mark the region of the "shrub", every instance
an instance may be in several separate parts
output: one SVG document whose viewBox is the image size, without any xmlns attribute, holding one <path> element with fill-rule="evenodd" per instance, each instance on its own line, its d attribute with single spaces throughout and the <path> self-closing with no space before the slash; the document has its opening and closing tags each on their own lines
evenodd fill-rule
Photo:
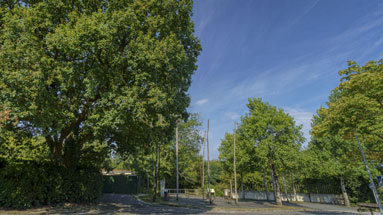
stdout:
<svg viewBox="0 0 383 215">
<path fill-rule="evenodd" d="M 98 168 L 90 166 L 80 166 L 75 169 L 69 169 L 62 166 L 56 165 L 48 161 L 20 160 L 14 161 L 0 159 L 0 207 L 22 208 L 64 202 L 91 202 L 98 199 L 101 193 L 102 187 L 102 176 Z"/>
</svg>

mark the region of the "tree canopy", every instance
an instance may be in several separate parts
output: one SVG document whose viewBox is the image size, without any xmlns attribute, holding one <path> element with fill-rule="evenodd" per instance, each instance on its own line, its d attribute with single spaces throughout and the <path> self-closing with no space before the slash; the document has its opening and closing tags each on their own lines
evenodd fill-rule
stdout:
<svg viewBox="0 0 383 215">
<path fill-rule="evenodd" d="M 336 134 L 339 133 L 349 138 L 353 138 L 354 131 L 365 136 L 367 135 L 371 138 L 378 138 L 383 139 L 383 93 L 381 83 L 383 83 L 383 60 L 371 61 L 362 67 L 355 62 L 351 61 L 350 60 L 348 68 L 339 72 L 342 77 L 341 82 L 338 87 L 334 89 L 328 103 L 328 108 L 319 108 L 318 113 L 327 116 L 321 124 L 316 126 L 315 131 L 317 133 L 328 131 L 332 134 Z"/>
<path fill-rule="evenodd" d="M 130 151 L 130 144 L 151 144 L 160 132 L 172 132 L 177 119 L 187 117 L 186 109 L 190 102 L 187 91 L 191 83 L 191 76 L 196 68 L 196 61 L 201 49 L 199 41 L 194 35 L 194 26 L 190 18 L 192 11 L 192 0 L 172 1 L 128 1 L 104 0 L 100 1 L 62 0 L 2 1 L 0 17 L 0 92 L 1 132 L 21 130 L 31 136 L 42 136 L 56 161 L 70 166 L 79 156 L 84 144 L 97 142 L 115 146 L 122 152 Z"/>
<path fill-rule="evenodd" d="M 237 152 L 239 172 L 250 172 L 254 173 L 257 169 L 262 170 L 269 167 L 274 175 L 277 195 L 276 198 L 277 203 L 281 204 L 278 176 L 283 171 L 287 171 L 296 168 L 301 147 L 304 140 L 301 130 L 301 126 L 296 126 L 293 118 L 280 109 L 265 102 L 260 99 L 250 98 L 247 106 L 250 111 L 241 118 L 241 122 L 238 128 L 238 147 Z M 233 135 L 226 134 L 219 149 L 223 168 L 226 172 L 231 172 L 232 168 L 233 152 Z M 254 177 L 257 175 L 250 175 L 247 177 Z"/>
</svg>

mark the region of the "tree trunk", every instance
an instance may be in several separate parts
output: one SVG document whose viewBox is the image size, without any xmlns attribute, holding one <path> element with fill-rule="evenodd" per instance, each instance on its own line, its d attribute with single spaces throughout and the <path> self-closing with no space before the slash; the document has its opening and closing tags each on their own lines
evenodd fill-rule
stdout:
<svg viewBox="0 0 383 215">
<path fill-rule="evenodd" d="M 271 164 L 272 176 L 273 180 L 275 197 L 275 201 L 276 205 L 282 205 L 282 203 L 280 191 L 278 179 L 278 175 L 276 174 L 274 164 Z"/>
<path fill-rule="evenodd" d="M 343 176 L 340 176 L 340 182 L 341 188 L 344 198 L 344 202 L 346 207 L 350 207 L 350 204 L 347 192 L 345 187 L 344 180 Z"/>
<path fill-rule="evenodd" d="M 158 172 L 158 142 L 156 145 L 156 150 L 155 148 L 156 152 L 155 155 L 156 159 L 155 170 L 154 183 L 154 187 L 153 202 L 157 201 L 156 200 L 157 194 L 157 188 L 158 174 L 157 176 Z"/>
<path fill-rule="evenodd" d="M 51 154 L 53 157 L 55 163 L 58 164 L 62 164 L 64 159 L 63 158 L 63 142 L 60 142 L 52 139 L 52 137 L 48 135 L 49 136 L 45 136 L 45 138 L 48 144 Z"/>
<path fill-rule="evenodd" d="M 147 190 L 149 190 L 149 175 L 147 173 Z"/>
<path fill-rule="evenodd" d="M 245 199 L 244 185 L 243 179 L 243 175 L 241 172 L 241 184 L 242 198 Z"/>
<path fill-rule="evenodd" d="M 65 143 L 63 153 L 63 164 L 68 168 L 72 169 L 76 169 L 79 163 L 80 157 L 80 153 L 82 146 L 82 144 L 77 141 L 71 136 L 65 141 Z"/>
<path fill-rule="evenodd" d="M 297 201 L 296 188 L 295 190 L 294 178 L 291 172 L 290 173 L 290 177 L 292 185 L 293 194 L 294 198 L 294 201 Z"/>
<path fill-rule="evenodd" d="M 268 194 L 269 193 L 266 177 L 265 168 L 263 168 L 263 176 L 265 189 L 267 201 L 269 201 L 270 200 Z"/>
<path fill-rule="evenodd" d="M 271 171 L 272 185 L 273 189 L 274 201 L 276 200 L 276 194 L 275 183 L 274 176 L 272 168 Z"/>
<path fill-rule="evenodd" d="M 289 202 L 288 194 L 286 185 L 285 180 L 284 173 L 282 173 L 282 177 L 283 181 L 284 189 L 287 202 Z"/>
</svg>

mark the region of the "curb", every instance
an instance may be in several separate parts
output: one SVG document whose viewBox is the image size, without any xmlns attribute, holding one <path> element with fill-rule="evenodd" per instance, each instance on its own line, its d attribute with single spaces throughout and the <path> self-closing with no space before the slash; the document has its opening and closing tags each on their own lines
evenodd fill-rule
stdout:
<svg viewBox="0 0 383 215">
<path fill-rule="evenodd" d="M 146 205 L 153 206 L 154 204 L 153 203 L 149 203 L 142 200 L 137 196 L 139 195 L 132 195 L 135 199 L 141 203 Z"/>
<path fill-rule="evenodd" d="M 175 207 L 191 209 L 197 210 L 202 208 L 190 205 L 175 204 L 174 202 L 174 204 L 170 203 L 163 203 L 151 202 L 151 203 L 141 200 L 138 195 L 132 195 L 135 199 L 141 203 L 151 206 L 164 206 Z"/>
</svg>

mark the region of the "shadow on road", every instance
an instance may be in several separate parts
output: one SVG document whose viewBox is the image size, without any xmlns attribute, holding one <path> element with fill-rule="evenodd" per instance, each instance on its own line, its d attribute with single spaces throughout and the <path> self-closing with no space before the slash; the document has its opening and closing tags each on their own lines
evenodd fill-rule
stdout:
<svg viewBox="0 0 383 215">
<path fill-rule="evenodd" d="M 118 194 L 103 194 L 101 198 L 99 203 L 94 205 L 82 206 L 77 205 L 74 207 L 54 207 L 49 209 L 49 213 L 60 214 L 74 214 L 72 213 L 81 214 L 110 214 L 123 213 L 146 214 L 197 214 L 204 213 L 210 210 L 209 207 L 194 209 L 183 207 L 179 207 L 163 205 L 152 204 L 140 201 L 139 201 L 130 195 Z"/>
<path fill-rule="evenodd" d="M 22 214 L 26 215 L 39 214 L 115 214 L 177 214 L 254 214 L 264 215 L 266 214 L 305 215 L 341 215 L 358 214 L 355 208 L 348 208 L 338 205 L 319 204 L 313 203 L 288 202 L 283 202 L 283 206 L 276 206 L 273 202 L 265 201 L 241 200 L 237 206 L 234 201 L 226 200 L 222 198 L 218 198 L 210 205 L 207 199 L 205 201 L 200 198 L 179 198 L 179 202 L 174 198 L 170 198 L 167 203 L 172 205 L 163 205 L 147 203 L 139 200 L 130 195 L 118 194 L 103 194 L 98 204 L 65 204 L 48 207 L 43 207 L 25 210 L 0 210 L 0 214 Z"/>
</svg>

